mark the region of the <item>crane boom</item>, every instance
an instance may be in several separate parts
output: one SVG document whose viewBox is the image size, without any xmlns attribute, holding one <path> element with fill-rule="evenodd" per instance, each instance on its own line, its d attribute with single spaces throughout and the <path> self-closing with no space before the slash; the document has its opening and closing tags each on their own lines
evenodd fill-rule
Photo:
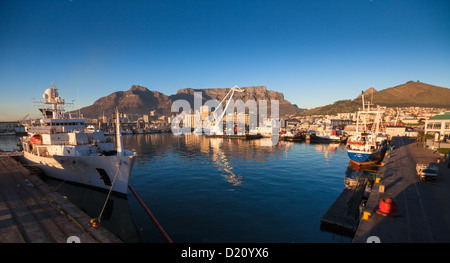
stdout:
<svg viewBox="0 0 450 263">
<path fill-rule="evenodd" d="M 19 120 L 18 121 L 19 125 L 20 124 L 31 114 L 27 114 L 26 116 Z"/>
<path fill-rule="evenodd" d="M 222 100 L 219 104 L 218 106 L 222 104 L 228 97 L 228 100 L 225 107 L 220 115 L 221 116 L 217 116 L 217 113 L 216 113 L 219 107 L 217 107 L 211 115 L 213 116 L 212 127 L 212 131 L 217 134 L 218 132 L 219 134 L 219 123 L 222 121 L 228 107 L 235 92 L 244 92 L 244 90 L 243 88 L 239 88 L 237 85 L 230 89 L 230 90 Z"/>
</svg>

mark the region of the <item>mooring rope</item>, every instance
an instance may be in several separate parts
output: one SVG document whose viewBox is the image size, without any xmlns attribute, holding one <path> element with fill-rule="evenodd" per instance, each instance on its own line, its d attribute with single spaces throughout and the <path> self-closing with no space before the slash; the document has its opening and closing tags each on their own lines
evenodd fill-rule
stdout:
<svg viewBox="0 0 450 263">
<path fill-rule="evenodd" d="M 91 220 L 92 225 L 93 227 L 97 227 L 100 225 L 101 217 L 106 207 L 106 205 L 109 199 L 111 193 L 114 186 L 114 184 L 117 178 L 118 173 L 119 173 L 122 162 L 120 159 L 118 170 L 117 168 L 117 170 L 110 188 L 108 194 L 104 203 L 101 211 L 98 217 Z"/>
</svg>

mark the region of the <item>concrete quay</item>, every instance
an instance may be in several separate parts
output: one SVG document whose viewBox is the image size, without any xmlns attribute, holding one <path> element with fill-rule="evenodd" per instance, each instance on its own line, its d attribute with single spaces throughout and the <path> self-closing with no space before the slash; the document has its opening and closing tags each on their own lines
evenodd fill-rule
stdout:
<svg viewBox="0 0 450 263">
<path fill-rule="evenodd" d="M 383 160 L 384 166 L 379 168 L 377 177 L 381 178 L 380 183 L 375 183 L 365 207 L 364 212 L 368 215 L 368 219 L 361 219 L 352 243 L 366 243 L 373 236 L 377 237 L 381 243 L 433 243 L 450 242 L 450 169 L 446 160 L 434 150 L 427 149 L 413 139 L 406 137 L 395 137 L 391 143 L 394 147 Z M 421 181 L 416 172 L 416 163 L 435 163 L 439 168 L 438 180 L 434 181 Z M 398 207 L 397 211 L 386 216 L 378 213 L 380 198 L 392 198 Z M 380 194 L 380 186 L 385 188 Z"/>
<path fill-rule="evenodd" d="M 102 226 L 95 228 L 90 227 L 90 217 L 82 211 L 71 202 L 63 197 L 57 192 L 50 189 L 47 184 L 37 177 L 31 174 L 29 170 L 19 163 L 6 155 L 0 156 L 0 243 L 65 243 L 69 242 L 92 243 L 121 243 L 123 242 Z"/>
</svg>

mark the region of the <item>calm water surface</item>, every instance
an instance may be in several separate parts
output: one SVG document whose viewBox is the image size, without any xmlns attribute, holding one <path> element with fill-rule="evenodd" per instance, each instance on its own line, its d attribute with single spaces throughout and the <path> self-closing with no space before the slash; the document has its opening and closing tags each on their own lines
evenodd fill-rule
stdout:
<svg viewBox="0 0 450 263">
<path fill-rule="evenodd" d="M 317 144 L 282 142 L 275 146 L 261 146 L 262 140 L 247 141 L 243 140 L 208 138 L 204 136 L 177 136 L 166 134 L 127 135 L 122 138 L 127 149 L 132 149 L 139 154 L 129 183 L 148 206 L 174 242 L 351 242 L 350 238 L 320 231 L 320 219 L 344 188 L 344 179 L 349 160 L 344 147 L 337 144 Z M 129 193 L 127 202 L 116 201 L 108 213 L 110 217 L 104 220 L 105 224 L 110 224 L 109 220 L 114 221 L 115 226 L 112 232 L 123 231 L 117 235 L 131 242 L 138 240 L 145 242 L 166 242 L 135 198 Z M 86 194 L 83 189 L 82 193 L 70 198 L 75 202 L 82 199 L 88 204 L 77 204 L 95 218 L 102 206 L 104 195 L 94 199 L 101 201 L 96 205 L 92 204 L 93 194 Z M 15 137 L 11 139 L 0 138 L 0 149 L 10 150 L 14 147 Z M 133 238 L 129 227 L 134 222 L 140 239 Z M 64 185 L 58 188 L 64 195 L 69 194 L 69 189 Z M 113 219 L 118 214 L 120 219 Z"/>
<path fill-rule="evenodd" d="M 281 142 L 275 146 L 261 146 L 261 140 L 244 141 L 246 140 L 208 138 L 204 136 L 175 136 L 171 134 L 150 134 L 128 136 L 124 137 L 124 143 L 128 149 L 134 149 L 139 154 L 130 183 L 146 203 L 175 242 L 350 242 L 351 239 L 320 231 L 320 219 L 344 188 L 344 179 L 349 160 L 344 147 L 336 144 L 312 144 L 288 142 Z M 134 198 L 129 196 L 130 210 L 137 225 L 143 228 L 142 234 L 144 242 L 163 242 L 162 237 L 152 225 L 148 217 Z"/>
</svg>

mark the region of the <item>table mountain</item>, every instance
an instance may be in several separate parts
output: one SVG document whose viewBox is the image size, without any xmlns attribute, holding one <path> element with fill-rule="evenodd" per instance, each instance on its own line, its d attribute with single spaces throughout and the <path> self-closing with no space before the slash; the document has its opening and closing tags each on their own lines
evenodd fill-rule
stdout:
<svg viewBox="0 0 450 263">
<path fill-rule="evenodd" d="M 193 108 L 194 92 L 202 92 L 203 99 L 203 103 L 208 100 L 213 99 L 220 101 L 224 98 L 229 89 L 224 88 L 208 89 L 192 89 L 190 88 L 178 90 L 175 95 L 168 96 L 162 93 L 156 91 L 152 91 L 144 87 L 137 85 L 133 85 L 128 91 L 118 91 L 97 100 L 93 103 L 95 104 L 79 109 L 85 118 L 97 118 L 103 114 L 109 117 L 114 112 L 116 107 L 123 113 L 130 115 L 148 115 L 150 111 L 155 110 L 158 115 L 163 115 L 168 116 L 172 115 L 171 108 L 173 101 L 180 99 L 186 99 Z M 269 110 L 271 100 L 279 100 L 280 116 L 297 112 L 299 108 L 288 101 L 284 99 L 284 95 L 279 92 L 269 90 L 264 86 L 256 86 L 252 87 L 245 87 L 243 93 L 235 93 L 233 100 L 241 99 L 246 101 L 250 99 L 259 100 L 267 100 Z"/>
<path fill-rule="evenodd" d="M 299 108 L 295 105 L 284 99 L 284 94 L 276 91 L 269 90 L 264 86 L 253 86 L 249 87 L 244 87 L 244 92 L 240 93 L 236 91 L 232 99 L 236 100 L 241 99 L 245 102 L 248 100 L 253 100 L 257 101 L 262 100 L 266 100 L 268 108 L 268 113 L 270 113 L 270 106 L 272 100 L 279 100 L 279 115 L 282 116 L 288 114 L 292 114 L 298 112 Z M 187 100 L 193 107 L 194 99 L 194 92 L 202 92 L 203 105 L 207 100 L 216 100 L 221 101 L 226 95 L 230 90 L 230 88 L 201 89 L 196 89 L 189 88 L 178 90 L 177 94 L 168 97 L 173 101 L 180 99 Z"/>
</svg>

